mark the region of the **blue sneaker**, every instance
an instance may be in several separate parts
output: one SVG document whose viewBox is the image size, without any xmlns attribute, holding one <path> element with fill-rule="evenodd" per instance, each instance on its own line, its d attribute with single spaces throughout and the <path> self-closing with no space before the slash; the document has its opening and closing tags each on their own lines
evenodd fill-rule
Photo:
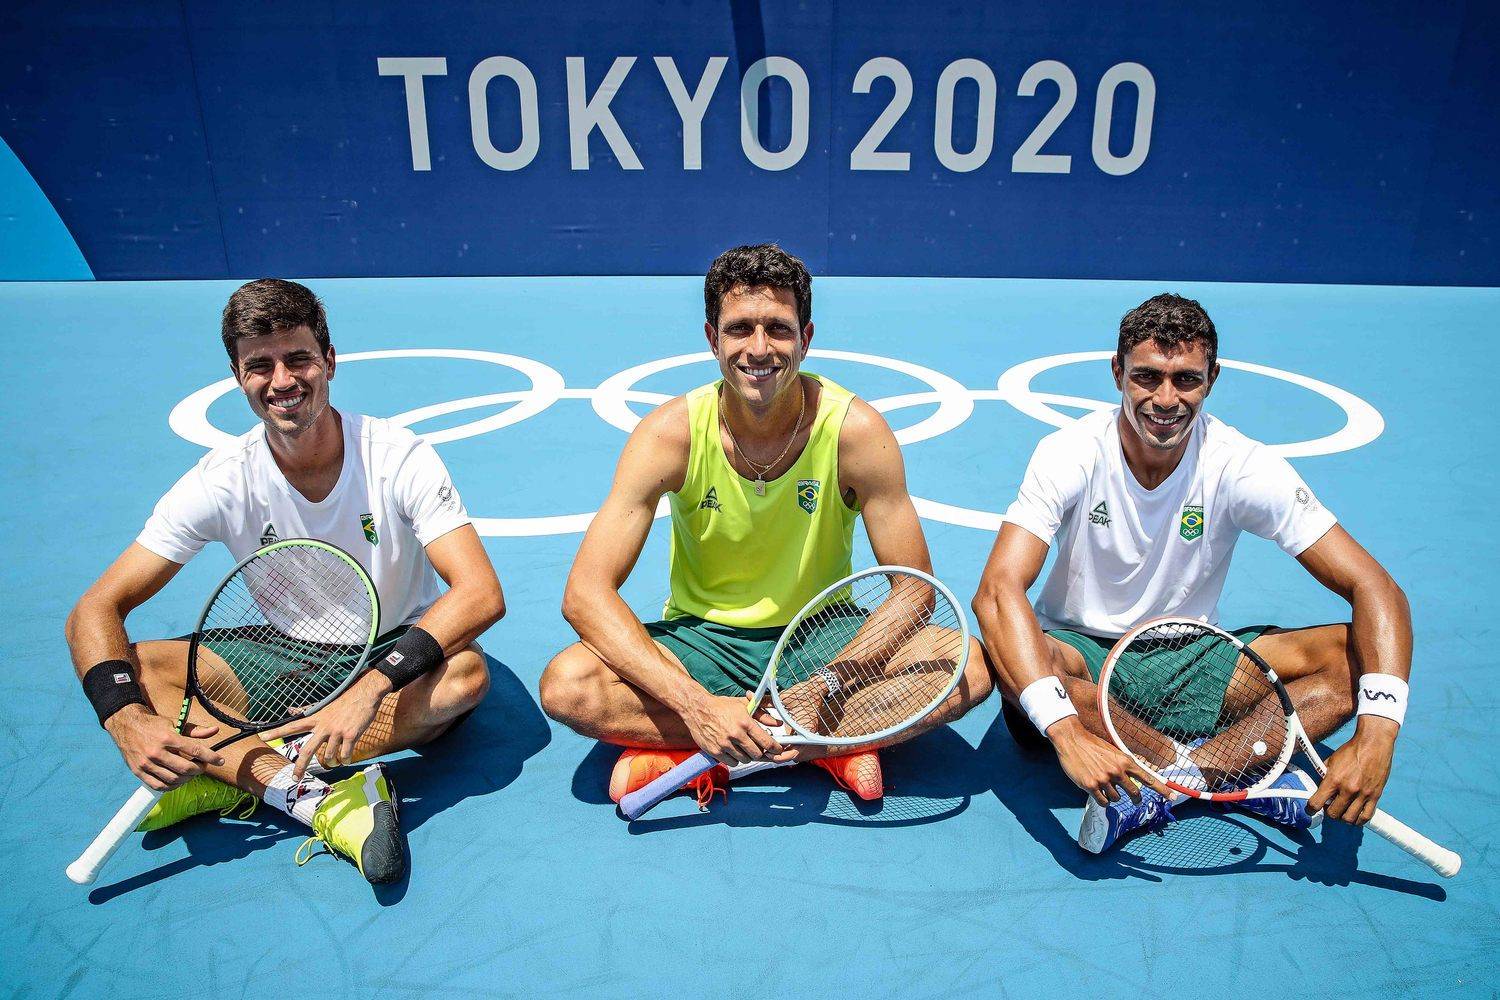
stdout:
<svg viewBox="0 0 1500 1000">
<path fill-rule="evenodd" d="M 1175 820 L 1170 803 L 1161 795 L 1149 787 L 1141 786 L 1139 803 L 1134 802 L 1122 791 L 1119 800 L 1102 807 L 1090 796 L 1086 803 L 1078 837 L 1079 847 L 1091 853 L 1100 854 L 1112 847 L 1124 836 L 1141 829 L 1156 831 Z"/>
<path fill-rule="evenodd" d="M 1323 812 L 1309 813 L 1306 808 L 1306 800 L 1301 798 L 1278 798 L 1250 799 L 1232 804 L 1240 810 L 1290 828 L 1304 830 L 1315 828 L 1322 822 Z M 1311 793 L 1318 785 L 1307 773 L 1295 767 L 1290 767 L 1270 785 L 1270 789 L 1297 789 Z"/>
</svg>

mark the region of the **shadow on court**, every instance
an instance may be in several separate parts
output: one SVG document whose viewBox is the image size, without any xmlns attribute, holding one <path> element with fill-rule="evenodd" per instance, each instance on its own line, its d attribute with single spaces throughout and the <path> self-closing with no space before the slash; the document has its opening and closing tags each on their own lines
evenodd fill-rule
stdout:
<svg viewBox="0 0 1500 1000">
<path fill-rule="evenodd" d="M 628 825 L 633 835 L 719 824 L 737 827 L 793 827 L 813 823 L 848 826 L 899 827 L 933 823 L 963 813 L 974 795 L 987 789 L 982 776 L 973 770 L 973 750 L 959 734 L 945 726 L 881 753 L 887 792 L 882 802 L 864 802 L 837 788 L 827 773 L 807 765 L 761 772 L 732 784 L 727 798 L 718 795 L 707 812 L 699 812 L 688 795 L 671 798 L 645 817 Z M 573 796 L 583 802 L 614 808 L 607 795 L 608 776 L 620 750 L 606 744 L 596 744 L 576 768 L 572 785 Z"/>
<path fill-rule="evenodd" d="M 1364 872 L 1358 869 L 1358 852 L 1365 835 L 1363 829 L 1330 820 L 1313 832 L 1275 829 L 1276 835 L 1292 840 L 1292 850 L 1276 841 L 1260 821 L 1207 803 L 1189 802 L 1173 808 L 1178 820 L 1158 834 L 1137 834 L 1106 855 L 1092 856 L 1078 848 L 1075 828 L 1063 825 L 1053 810 L 1065 810 L 1074 823 L 1083 800 L 1082 793 L 1067 780 L 1048 748 L 1024 749 L 1013 740 L 998 714 L 975 753 L 999 779 L 993 791 L 1030 837 L 1047 849 L 1060 867 L 1084 881 L 1133 878 L 1161 882 L 1165 876 L 1284 874 L 1291 878 L 1331 886 L 1363 885 L 1440 901 L 1447 900 L 1446 890 L 1439 884 Z"/>
<path fill-rule="evenodd" d="M 492 686 L 484 702 L 455 730 L 428 745 L 388 761 L 389 772 L 400 796 L 400 820 L 408 835 L 435 816 L 469 798 L 487 795 L 505 788 L 519 776 L 525 761 L 543 749 L 550 741 L 550 728 L 530 692 L 507 665 L 487 654 Z M 145 835 L 140 846 L 150 852 L 181 837 L 190 855 L 92 891 L 88 899 L 98 905 L 190 870 L 240 860 L 277 844 L 306 837 L 309 831 L 274 810 L 261 806 L 250 821 L 223 820 L 209 813 L 170 829 Z M 405 895 L 412 866 L 408 864 L 408 877 L 393 885 L 375 887 L 376 900 L 383 905 L 393 905 Z M 341 768 L 334 777 L 349 773 Z"/>
</svg>

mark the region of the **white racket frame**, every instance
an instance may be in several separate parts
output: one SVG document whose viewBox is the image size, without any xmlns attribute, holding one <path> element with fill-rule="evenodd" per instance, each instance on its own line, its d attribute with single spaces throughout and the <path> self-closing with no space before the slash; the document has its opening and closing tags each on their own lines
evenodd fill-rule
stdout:
<svg viewBox="0 0 1500 1000">
<path fill-rule="evenodd" d="M 947 587 L 929 574 L 909 567 L 883 565 L 860 571 L 831 584 L 809 601 L 782 632 L 772 652 L 767 669 L 749 703 L 752 712 L 768 695 L 777 714 L 790 732 L 777 736 L 780 743 L 835 746 L 852 746 L 877 742 L 909 727 L 913 720 L 924 718 L 944 701 L 956 687 L 967 665 L 969 650 L 970 630 L 966 614 Z M 797 625 L 810 616 L 824 599 L 864 578 L 876 575 L 896 575 L 916 578 L 926 583 L 943 596 L 955 610 L 961 636 L 960 659 L 945 687 L 918 712 L 898 723 L 872 734 L 840 738 L 810 732 L 799 725 L 781 701 L 780 688 L 775 679 L 783 652 Z"/>
<path fill-rule="evenodd" d="M 970 650 L 971 632 L 966 612 L 946 586 L 929 574 L 913 568 L 893 565 L 881 565 L 852 574 L 828 586 L 804 605 L 783 630 L 768 662 L 767 669 L 755 691 L 749 698 L 747 708 L 751 713 L 768 694 L 775 711 L 784 722 L 792 716 L 780 701 L 778 686 L 774 681 L 780 658 L 794 628 L 828 596 L 867 576 L 876 574 L 897 575 L 916 578 L 930 585 L 954 608 L 959 627 L 961 642 L 959 660 L 943 690 L 918 712 L 899 723 L 873 734 L 849 738 L 835 738 L 809 732 L 791 723 L 769 731 L 783 745 L 855 746 L 875 743 L 903 731 L 930 714 L 953 692 L 966 669 Z M 636 819 L 695 778 L 711 769 L 716 762 L 700 751 L 645 786 L 624 796 L 619 803 L 621 816 L 627 820 Z M 730 770 L 733 775 L 738 776 L 787 765 L 794 762 L 753 761 Z"/>
</svg>

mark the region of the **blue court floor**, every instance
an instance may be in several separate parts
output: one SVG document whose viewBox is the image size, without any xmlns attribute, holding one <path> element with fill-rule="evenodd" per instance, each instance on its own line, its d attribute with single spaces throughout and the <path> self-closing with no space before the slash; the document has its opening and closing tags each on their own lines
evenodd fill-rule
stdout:
<svg viewBox="0 0 1500 1000">
<path fill-rule="evenodd" d="M 0 582 L 10 614 L 0 678 L 0 851 L 9 862 L 0 901 L 0 993 L 22 996 L 415 996 L 1096 997 L 1181 992 L 1218 998 L 1494 995 L 1497 975 L 1497 642 L 1493 611 L 1500 547 L 1498 290 L 1170 283 L 818 278 L 812 370 L 829 375 L 883 408 L 900 434 L 939 575 L 967 598 L 1037 438 L 1113 395 L 1104 357 L 1123 311 L 1167 288 L 1199 298 L 1217 321 L 1226 368 L 1208 410 L 1283 450 L 1353 534 L 1389 568 L 1411 597 L 1417 637 L 1412 704 L 1383 807 L 1466 857 L 1462 874 L 1445 882 L 1380 839 L 1337 824 L 1296 838 L 1244 817 L 1189 808 L 1175 828 L 1095 859 L 1073 845 L 1082 799 L 1046 758 L 1025 756 L 1007 736 L 994 698 L 958 723 L 886 754 L 889 796 L 879 809 L 852 802 L 820 773 L 774 772 L 750 780 L 706 814 L 679 798 L 627 827 L 604 796 L 612 752 L 546 722 L 534 700 L 541 667 L 573 636 L 559 613 L 560 592 L 583 525 L 604 494 L 627 428 L 657 401 L 714 377 L 701 334 L 701 278 L 320 280 L 340 358 L 334 405 L 406 420 L 437 443 L 483 533 L 508 595 L 509 615 L 483 638 L 495 679 L 491 697 L 451 739 L 393 761 L 412 852 L 409 880 L 376 892 L 332 857 L 293 866 L 301 832 L 264 807 L 250 821 L 203 819 L 128 844 L 91 890 L 69 884 L 62 870 L 135 786 L 72 679 L 61 628 L 70 604 L 137 531 L 159 495 L 218 439 L 251 425 L 218 340 L 218 315 L 235 282 L 0 283 L 0 339 L 4 361 Z M 1346 618 L 1346 607 L 1267 541 L 1242 540 L 1222 607 L 1225 622 L 1299 625 Z M 210 549 L 128 623 L 136 638 L 183 633 L 229 559 Z M 666 524 L 659 522 L 626 592 L 642 615 L 653 615 L 665 591 Z"/>
</svg>

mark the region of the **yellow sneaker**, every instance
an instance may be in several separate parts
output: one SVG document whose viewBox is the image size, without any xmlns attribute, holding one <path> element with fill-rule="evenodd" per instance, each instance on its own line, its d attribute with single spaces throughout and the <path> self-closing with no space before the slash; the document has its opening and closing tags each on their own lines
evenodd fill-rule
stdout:
<svg viewBox="0 0 1500 1000">
<path fill-rule="evenodd" d="M 195 816 L 214 811 L 225 817 L 239 810 L 236 818 L 246 819 L 253 813 L 260 800 L 250 793 L 205 774 L 195 776 L 182 785 L 168 791 L 161 797 L 136 829 L 142 833 L 163 829 Z"/>
<path fill-rule="evenodd" d="M 296 862 L 301 867 L 317 852 L 307 849 L 320 842 L 332 852 L 353 862 L 369 883 L 378 884 L 394 882 L 404 874 L 406 866 L 405 837 L 398 824 L 396 793 L 383 765 L 377 762 L 349 777 L 332 784 L 313 816 L 313 834 L 297 849 Z"/>
</svg>

